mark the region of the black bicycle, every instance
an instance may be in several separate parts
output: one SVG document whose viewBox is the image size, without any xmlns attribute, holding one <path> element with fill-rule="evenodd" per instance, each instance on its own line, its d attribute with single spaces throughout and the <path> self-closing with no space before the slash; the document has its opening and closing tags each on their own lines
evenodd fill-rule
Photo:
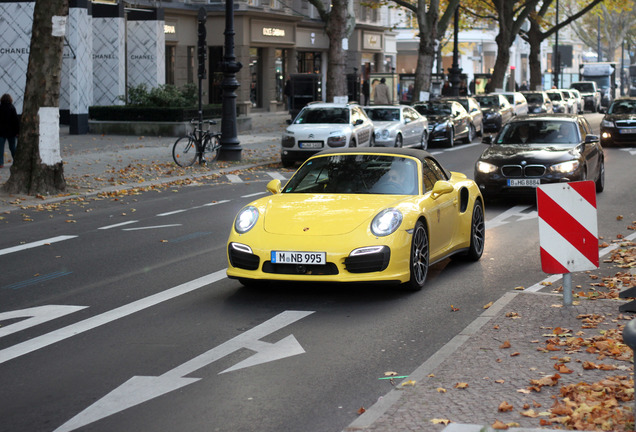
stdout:
<svg viewBox="0 0 636 432">
<path fill-rule="evenodd" d="M 218 155 L 221 147 L 220 140 L 222 133 L 210 130 L 210 125 L 216 125 L 216 122 L 212 120 L 206 120 L 202 122 L 207 125 L 207 129 L 198 129 L 199 120 L 191 120 L 193 130 L 188 135 L 178 138 L 173 146 L 172 152 L 173 158 L 176 164 L 181 167 L 185 167 L 192 166 L 198 158 L 200 164 L 204 164 L 208 162 L 213 162 L 218 159 Z"/>
</svg>

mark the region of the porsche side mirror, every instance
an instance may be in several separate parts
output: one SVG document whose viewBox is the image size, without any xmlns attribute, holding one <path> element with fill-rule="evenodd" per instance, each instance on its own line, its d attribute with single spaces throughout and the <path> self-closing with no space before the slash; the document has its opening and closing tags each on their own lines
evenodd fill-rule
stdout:
<svg viewBox="0 0 636 432">
<path fill-rule="evenodd" d="M 432 199 L 436 199 L 440 196 L 446 194 L 451 193 L 454 189 L 453 185 L 450 182 L 442 180 L 438 180 L 435 184 L 432 191 Z"/>
<path fill-rule="evenodd" d="M 276 194 L 280 193 L 281 189 L 281 183 L 280 179 L 273 179 L 266 185 L 266 189 L 272 194 Z"/>
</svg>

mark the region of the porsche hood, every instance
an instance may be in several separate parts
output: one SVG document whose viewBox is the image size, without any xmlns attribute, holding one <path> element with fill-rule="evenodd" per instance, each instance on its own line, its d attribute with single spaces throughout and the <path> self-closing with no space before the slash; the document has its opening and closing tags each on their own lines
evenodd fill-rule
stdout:
<svg viewBox="0 0 636 432">
<path fill-rule="evenodd" d="M 336 194 L 313 195 L 312 199 L 308 199 L 306 194 L 278 194 L 268 198 L 265 207 L 263 226 L 265 231 L 272 234 L 287 235 L 327 236 L 347 234 L 363 225 L 368 225 L 376 214 L 385 208 L 397 205 L 406 198 L 398 195 L 358 195 Z"/>
</svg>

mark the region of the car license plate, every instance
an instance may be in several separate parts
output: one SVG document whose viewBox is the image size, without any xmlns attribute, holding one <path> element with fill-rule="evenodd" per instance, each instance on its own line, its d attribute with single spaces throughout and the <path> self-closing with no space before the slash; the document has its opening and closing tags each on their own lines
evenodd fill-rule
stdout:
<svg viewBox="0 0 636 432">
<path fill-rule="evenodd" d="M 299 147 L 305 149 L 313 149 L 322 148 L 324 144 L 320 141 L 302 141 L 304 142 L 299 142 Z"/>
<path fill-rule="evenodd" d="M 540 179 L 508 179 L 508 186 L 515 187 L 536 187 L 540 185 Z"/>
<path fill-rule="evenodd" d="M 292 251 L 271 251 L 271 263 L 290 264 L 309 264 L 322 265 L 326 264 L 326 252 L 314 252 Z"/>
<path fill-rule="evenodd" d="M 621 128 L 623 129 L 619 129 L 619 133 L 622 134 L 636 134 L 636 128 Z"/>
</svg>

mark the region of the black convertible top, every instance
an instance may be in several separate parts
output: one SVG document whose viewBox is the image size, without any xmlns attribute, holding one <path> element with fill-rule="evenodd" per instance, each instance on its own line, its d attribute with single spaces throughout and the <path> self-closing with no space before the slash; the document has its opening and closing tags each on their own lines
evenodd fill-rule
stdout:
<svg viewBox="0 0 636 432">
<path fill-rule="evenodd" d="M 352 148 L 347 148 L 329 149 L 323 150 L 311 157 L 327 155 L 349 154 L 353 153 L 364 154 L 376 154 L 402 156 L 409 156 L 418 159 L 423 162 L 426 159 L 432 159 L 444 170 L 450 179 L 450 172 L 431 154 L 425 150 L 413 148 L 389 147 L 356 147 Z"/>
</svg>

